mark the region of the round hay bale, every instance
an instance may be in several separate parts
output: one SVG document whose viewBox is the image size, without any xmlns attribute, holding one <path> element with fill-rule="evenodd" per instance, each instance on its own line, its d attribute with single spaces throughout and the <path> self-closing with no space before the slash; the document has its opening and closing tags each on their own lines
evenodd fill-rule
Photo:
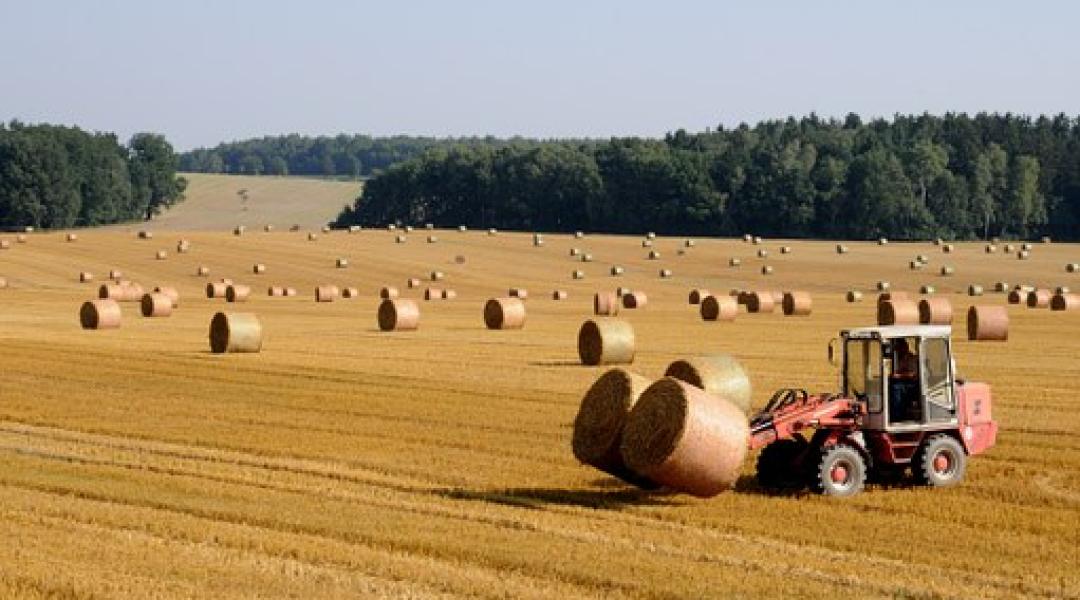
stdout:
<svg viewBox="0 0 1080 600">
<path fill-rule="evenodd" d="M 574 238 L 577 239 L 581 239 L 584 237 L 584 233 L 581 231 L 575 231 L 574 234 Z"/>
<path fill-rule="evenodd" d="M 494 236 L 498 233 L 497 229 L 493 228 L 489 228 L 487 232 L 488 236 Z"/>
<path fill-rule="evenodd" d="M 225 294 L 226 301 L 230 303 L 242 302 L 246 302 L 250 294 L 250 286 L 239 284 L 232 284 L 227 286 Z"/>
<path fill-rule="evenodd" d="M 412 331 L 418 328 L 420 317 L 419 307 L 415 301 L 410 299 L 385 299 L 380 303 L 377 313 L 378 327 L 383 331 Z"/>
<path fill-rule="evenodd" d="M 321 229 L 322 233 L 327 234 L 328 234 L 331 232 L 331 228 L 328 226 L 323 226 Z"/>
<path fill-rule="evenodd" d="M 780 250 L 781 254 L 789 254 L 792 252 L 792 248 L 789 246 L 781 246 Z"/>
<path fill-rule="evenodd" d="M 395 243 L 399 244 L 403 244 L 407 242 L 407 237 L 404 235 L 397 235 L 395 238 Z"/>
<path fill-rule="evenodd" d="M 2 277 L 0 277 L 0 289 L 4 289 L 8 287 L 8 282 L 6 278 Z"/>
<path fill-rule="evenodd" d="M 411 278 L 407 280 L 407 287 L 411 289 L 419 287 L 421 284 L 420 278 Z"/>
<path fill-rule="evenodd" d="M 719 297 L 711 295 L 707 295 L 700 303 L 700 314 L 703 320 L 708 321 L 734 321 L 738 313 L 738 304 L 734 298 L 730 296 L 723 296 Z"/>
<path fill-rule="evenodd" d="M 641 246 L 644 248 L 650 248 L 653 246 L 653 242 L 650 240 L 646 239 L 641 241 Z"/>
<path fill-rule="evenodd" d="M 269 233 L 273 231 L 273 225 L 269 224 L 265 224 L 267 225 L 264 225 L 264 232 L 265 232 Z"/>
<path fill-rule="evenodd" d="M 624 274 L 626 270 L 622 267 L 617 265 L 611 266 L 610 272 L 611 276 L 620 276 Z"/>
<path fill-rule="evenodd" d="M 1025 294 L 1032 291 L 1034 291 L 1037 289 L 1034 286 L 1026 284 L 1018 284 L 1014 286 L 1014 289 L 1018 290 Z"/>
<path fill-rule="evenodd" d="M 1042 236 L 1040 239 L 1041 243 L 1046 244 L 1047 244 L 1051 243 L 1051 237 L 1049 236 Z"/>
<path fill-rule="evenodd" d="M 923 268 L 923 263 L 914 260 L 909 262 L 909 269 L 912 270 L 919 270 Z"/>
<path fill-rule="evenodd" d="M 624 427 L 621 452 L 627 466 L 633 471 L 669 488 L 700 497 L 710 497 L 732 487 L 737 480 L 747 453 L 748 425 L 746 417 L 734 404 L 674 378 L 665 377 L 647 388 L 632 409 Z"/>
<path fill-rule="evenodd" d="M 1051 294 L 1049 290 L 1039 289 L 1027 293 L 1026 303 L 1029 308 L 1034 308 L 1043 309 L 1049 307 L 1051 299 Z"/>
<path fill-rule="evenodd" d="M 284 295 L 287 297 L 295 297 L 299 294 L 298 293 L 297 289 L 293 287 L 286 287 L 284 291 Z"/>
<path fill-rule="evenodd" d="M 916 256 L 916 260 L 921 263 L 926 264 L 928 264 L 929 260 L 928 256 L 923 254 L 921 254 Z"/>
<path fill-rule="evenodd" d="M 1027 292 L 1018 289 L 1014 289 L 1010 291 L 1007 297 L 1007 303 L 1012 304 L 1018 305 L 1026 302 Z"/>
<path fill-rule="evenodd" d="M 218 298 L 224 298 L 225 296 L 228 285 L 222 282 L 211 282 L 207 284 L 205 289 L 207 298 L 211 299 Z"/>
<path fill-rule="evenodd" d="M 0 240 L 0 250 L 5 250 L 10 249 L 10 243 L 9 241 L 5 239 L 6 240 Z"/>
<path fill-rule="evenodd" d="M 1020 260 L 1028 260 L 1030 257 L 1030 252 L 1026 250 L 1022 250 L 1018 252 L 1017 253 L 1017 259 Z"/>
<path fill-rule="evenodd" d="M 126 296 L 126 292 L 123 285 L 113 282 L 101 284 L 98 289 L 98 299 L 108 299 L 116 301 L 124 301 Z"/>
<path fill-rule="evenodd" d="M 211 273 L 209 267 L 199 265 L 196 270 L 196 276 L 207 276 Z"/>
<path fill-rule="evenodd" d="M 638 291 L 630 292 L 622 296 L 622 302 L 623 308 L 630 309 L 635 309 L 644 308 L 647 304 L 647 296 L 644 292 Z"/>
<path fill-rule="evenodd" d="M 669 269 L 660 269 L 658 272 L 659 277 L 663 279 L 670 278 L 673 276 L 673 272 Z"/>
<path fill-rule="evenodd" d="M 944 244 L 944 240 L 941 238 L 937 238 L 932 242 L 937 246 L 941 246 Z"/>
<path fill-rule="evenodd" d="M 522 288 L 510 288 L 508 291 L 508 296 L 515 298 L 524 299 L 528 298 L 528 293 L 526 289 Z"/>
<path fill-rule="evenodd" d="M 429 275 L 429 279 L 434 282 L 441 281 L 445 279 L 445 274 L 440 271 L 432 271 Z"/>
<path fill-rule="evenodd" d="M 846 294 L 846 301 L 850 303 L 861 302 L 863 298 L 863 292 L 856 290 L 849 290 Z"/>
<path fill-rule="evenodd" d="M 79 316 L 81 327 L 85 329 L 95 330 L 104 329 L 114 329 L 120 327 L 122 314 L 120 306 L 114 299 L 99 299 L 84 302 L 80 307 Z"/>
<path fill-rule="evenodd" d="M 692 289 L 689 293 L 688 300 L 689 304 L 693 305 L 697 305 L 701 303 L 703 299 L 710 295 L 709 291 L 705 289 Z"/>
<path fill-rule="evenodd" d="M 784 315 L 789 316 L 806 316 L 811 314 L 812 308 L 812 297 L 809 292 L 801 291 L 792 291 L 783 294 L 782 307 Z"/>
<path fill-rule="evenodd" d="M 457 294 L 455 290 L 449 289 L 442 289 L 442 299 L 447 300 L 452 300 L 457 298 Z"/>
<path fill-rule="evenodd" d="M 994 291 L 999 293 L 1003 293 L 1009 290 L 1009 284 L 1003 281 L 999 281 L 994 284 Z"/>
<path fill-rule="evenodd" d="M 1051 300 L 1050 305 L 1051 310 L 1056 311 L 1064 311 L 1075 310 L 1080 307 L 1080 295 L 1070 293 L 1066 292 L 1067 293 L 1059 293 L 1054 295 Z"/>
<path fill-rule="evenodd" d="M 617 287 L 615 293 L 621 300 L 623 296 L 632 292 L 630 288 L 619 286 L 621 287 Z"/>
<path fill-rule="evenodd" d="M 247 228 L 243 225 L 239 225 L 234 228 L 233 233 L 236 236 L 241 236 L 245 233 L 246 229 Z"/>
<path fill-rule="evenodd" d="M 594 260 L 592 254 L 590 253 L 583 253 L 580 258 L 581 262 L 591 262 Z"/>
<path fill-rule="evenodd" d="M 89 272 L 80 272 L 79 277 L 79 282 L 84 283 L 93 282 L 94 278 L 93 274 Z"/>
<path fill-rule="evenodd" d="M 443 293 L 442 289 L 433 287 L 429 287 L 425 289 L 423 297 L 425 301 L 429 301 L 442 299 Z"/>
<path fill-rule="evenodd" d="M 387 227 L 387 231 L 392 232 L 397 230 L 397 225 L 395 224 L 388 224 Z"/>
<path fill-rule="evenodd" d="M 766 265 L 761 267 L 761 274 L 764 275 L 769 275 L 773 274 L 774 270 L 772 266 Z"/>
<path fill-rule="evenodd" d="M 176 249 L 177 253 L 180 254 L 188 253 L 191 247 L 190 242 L 186 240 L 180 240 L 177 242 Z"/>
<path fill-rule="evenodd" d="M 744 234 L 743 239 L 743 241 L 747 243 L 751 243 L 754 237 L 750 234 Z"/>
<path fill-rule="evenodd" d="M 648 253 L 648 259 L 651 260 L 658 260 L 661 258 L 661 254 L 657 251 L 653 250 Z"/>
<path fill-rule="evenodd" d="M 750 414 L 752 395 L 751 383 L 743 367 L 733 356 L 726 354 L 715 354 L 677 360 L 671 363 L 665 371 L 664 376 L 674 378 L 701 389 L 710 394 L 731 402 L 745 414 Z"/>
<path fill-rule="evenodd" d="M 138 238 L 146 240 L 153 239 L 153 232 L 145 230 L 138 231 Z"/>
<path fill-rule="evenodd" d="M 109 279 L 118 280 L 123 278 L 123 273 L 119 270 L 113 269 L 109 271 Z"/>
<path fill-rule="evenodd" d="M 876 289 L 881 292 L 886 292 L 890 290 L 891 286 L 890 282 L 882 280 L 876 283 Z"/>
<path fill-rule="evenodd" d="M 425 223 L 425 229 L 430 230 L 434 230 L 434 224 L 432 223 Z"/>
<path fill-rule="evenodd" d="M 948 265 L 941 266 L 940 272 L 941 276 L 951 276 L 955 274 L 955 270 L 952 266 Z"/>
<path fill-rule="evenodd" d="M 263 332 L 261 324 L 255 315 L 251 313 L 218 312 L 213 317 L 210 324 L 209 335 L 210 346 L 213 353 L 256 353 L 261 351 L 263 343 Z"/>
<path fill-rule="evenodd" d="M 883 237 L 882 237 L 878 239 L 878 245 L 883 246 L 888 244 L 889 242 L 887 238 Z"/>
<path fill-rule="evenodd" d="M 749 313 L 773 313 L 775 306 L 775 300 L 771 291 L 754 291 L 745 295 L 745 304 Z"/>
<path fill-rule="evenodd" d="M 437 243 L 438 241 L 438 237 L 433 235 L 429 235 L 428 237 L 427 235 L 427 243 L 432 244 Z"/>
<path fill-rule="evenodd" d="M 594 296 L 594 314 L 602 316 L 613 316 L 619 314 L 620 298 L 618 294 L 609 292 L 597 292 Z"/>
<path fill-rule="evenodd" d="M 266 267 L 263 263 L 254 264 L 252 268 L 253 274 L 258 275 L 264 274 L 266 271 Z"/>
<path fill-rule="evenodd" d="M 770 255 L 769 254 L 768 250 L 764 249 L 759 249 L 756 254 L 758 258 L 764 259 L 768 257 Z"/>
<path fill-rule="evenodd" d="M 1071 293 L 1071 289 L 1069 287 L 1065 286 L 1059 286 L 1055 289 L 1054 293 L 1058 295 L 1063 294 L 1067 294 Z"/>
<path fill-rule="evenodd" d="M 140 305 L 142 317 L 167 317 L 171 315 L 173 308 L 172 299 L 164 294 L 158 293 L 147 293 L 142 296 Z"/>
<path fill-rule="evenodd" d="M 684 241 L 684 247 L 687 248 L 691 248 L 695 246 L 696 245 L 696 241 L 692 239 L 687 239 L 685 240 Z"/>
<path fill-rule="evenodd" d="M 566 300 L 568 297 L 568 293 L 564 290 L 554 290 L 552 294 L 552 299 L 558 301 Z"/>
<path fill-rule="evenodd" d="M 70 233 L 66 234 L 65 239 L 68 242 L 74 242 L 78 240 L 78 235 L 74 233 Z"/>
<path fill-rule="evenodd" d="M 1015 245 L 1013 244 L 1006 244 L 1004 247 L 1004 252 L 1007 253 L 1011 253 L 1015 251 Z"/>
<path fill-rule="evenodd" d="M 578 256 L 581 254 L 581 250 L 579 248 L 573 247 L 575 248 L 570 248 L 569 253 L 569 255 L 573 257 Z"/>
<path fill-rule="evenodd" d="M 773 290 L 769 293 L 771 293 L 773 299 L 774 305 L 780 306 L 782 307 L 784 296 L 784 292 L 777 290 Z"/>
<path fill-rule="evenodd" d="M 1031 251 L 1033 248 L 1032 244 L 1026 242 L 1021 244 L 1021 247 L 1020 247 L 1022 251 Z"/>
<path fill-rule="evenodd" d="M 968 295 L 973 297 L 982 296 L 984 292 L 983 286 L 976 284 L 972 284 L 968 286 L 967 291 Z"/>
<path fill-rule="evenodd" d="M 388 299 L 392 300 L 398 298 L 400 294 L 398 289 L 395 287 L 387 286 L 380 289 L 379 297 L 384 300 Z"/>
<path fill-rule="evenodd" d="M 920 289 L 920 293 L 924 295 L 929 295 L 933 294 L 937 291 L 933 286 L 927 285 L 923 285 Z"/>
<path fill-rule="evenodd" d="M 458 227 L 458 231 L 462 233 L 464 233 L 468 231 L 468 227 L 465 225 L 459 225 Z"/>
<path fill-rule="evenodd" d="M 649 232 L 646 234 L 646 238 L 650 240 L 654 240 L 656 237 L 656 236 L 655 232 Z"/>
<path fill-rule="evenodd" d="M 180 296 L 178 291 L 175 287 L 167 286 L 157 286 L 153 288 L 153 293 L 158 294 L 163 294 L 169 298 L 174 309 L 179 307 Z"/>
<path fill-rule="evenodd" d="M 339 288 L 334 285 L 320 285 L 315 288 L 315 301 L 321 303 L 334 301 L 340 294 Z"/>
<path fill-rule="evenodd" d="M 1071 273 L 1075 273 L 1080 271 L 1080 263 L 1068 263 L 1066 266 L 1066 272 Z"/>
<path fill-rule="evenodd" d="M 754 236 L 752 240 L 752 243 L 756 245 L 760 245 L 764 241 L 762 237 L 758 236 Z"/>
<path fill-rule="evenodd" d="M 738 258 L 730 258 L 728 262 L 729 263 L 729 267 L 737 267 L 741 265 L 741 260 Z"/>
<path fill-rule="evenodd" d="M 524 302 L 520 298 L 514 297 L 492 298 L 485 303 L 483 313 L 484 321 L 487 328 L 495 330 L 520 329 L 524 326 L 526 318 L 526 311 Z"/>
<path fill-rule="evenodd" d="M 951 244 L 943 244 L 942 249 L 943 253 L 952 253 L 954 250 L 954 245 L 950 243 Z"/>
<path fill-rule="evenodd" d="M 24 244 L 28 242 L 28 237 L 24 234 L 18 234 L 16 237 L 16 242 L 22 244 Z"/>
<path fill-rule="evenodd" d="M 846 254 L 850 251 L 849 250 L 848 246 L 841 244 L 837 244 L 836 247 L 836 253 L 839 254 Z"/>
<path fill-rule="evenodd" d="M 898 298 L 878 303 L 877 312 L 877 317 L 878 325 L 914 325 L 919 323 L 920 314 L 918 305 L 912 300 Z"/>
<path fill-rule="evenodd" d="M 995 245 L 991 244 L 987 244 L 984 248 L 984 252 L 987 254 L 991 254 L 996 252 L 997 251 L 997 247 Z"/>
<path fill-rule="evenodd" d="M 278 286 L 269 286 L 267 289 L 267 295 L 271 297 L 284 297 L 285 293 L 284 287 Z"/>
<path fill-rule="evenodd" d="M 345 287 L 341 289 L 341 297 L 344 299 L 354 299 L 358 297 L 359 293 L 358 288 L 354 287 Z"/>
<path fill-rule="evenodd" d="M 1009 321 L 1007 309 L 1002 306 L 971 306 L 967 313 L 967 332 L 969 341 L 1007 341 Z"/>
<path fill-rule="evenodd" d="M 576 270 L 572 271 L 572 278 L 575 279 L 583 279 L 585 276 L 584 272 L 579 270 Z"/>
<path fill-rule="evenodd" d="M 319 238 L 317 234 L 313 232 L 309 232 L 307 236 L 308 241 L 315 241 Z"/>
<path fill-rule="evenodd" d="M 337 258 L 335 262 L 335 267 L 341 269 L 348 268 L 349 264 L 348 260 L 345 258 Z"/>
<path fill-rule="evenodd" d="M 934 297 L 932 298 L 924 298 L 919 303 L 919 323 L 929 325 L 950 325 L 952 322 L 953 312 L 951 304 L 948 298 L 940 297 Z"/>
<path fill-rule="evenodd" d="M 163 250 L 158 250 L 155 255 L 156 260 L 166 260 L 168 256 L 167 251 Z"/>
<path fill-rule="evenodd" d="M 628 322 L 614 318 L 599 318 L 586 321 L 580 328 L 578 338 L 578 352 L 582 364 L 592 366 L 604 364 L 628 364 L 633 362 L 635 351 L 635 337 L 633 328 Z"/>
</svg>

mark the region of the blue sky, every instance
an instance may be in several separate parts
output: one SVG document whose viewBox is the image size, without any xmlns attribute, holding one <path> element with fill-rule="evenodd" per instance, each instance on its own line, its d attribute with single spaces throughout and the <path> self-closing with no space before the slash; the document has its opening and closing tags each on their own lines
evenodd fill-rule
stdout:
<svg viewBox="0 0 1080 600">
<path fill-rule="evenodd" d="M 630 135 L 657 136 L 680 127 L 692 130 L 813 112 L 827 116 L 959 111 L 1080 114 L 1080 2 L 791 2 L 443 1 L 187 1 L 183 2 L 0 0 L 0 118 L 73 124 L 127 136 L 143 130 L 164 133 L 180 149 L 261 135 L 293 132 L 556 137 Z"/>
</svg>

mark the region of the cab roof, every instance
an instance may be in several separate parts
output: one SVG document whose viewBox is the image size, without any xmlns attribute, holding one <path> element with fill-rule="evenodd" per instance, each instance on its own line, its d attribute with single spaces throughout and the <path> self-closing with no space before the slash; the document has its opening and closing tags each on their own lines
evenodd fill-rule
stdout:
<svg viewBox="0 0 1080 600">
<path fill-rule="evenodd" d="M 848 337 L 861 338 L 879 337 L 885 339 L 913 337 L 928 337 L 932 338 L 951 337 L 952 327 L 947 325 L 894 325 L 892 326 L 883 326 L 854 328 L 843 332 Z"/>
</svg>

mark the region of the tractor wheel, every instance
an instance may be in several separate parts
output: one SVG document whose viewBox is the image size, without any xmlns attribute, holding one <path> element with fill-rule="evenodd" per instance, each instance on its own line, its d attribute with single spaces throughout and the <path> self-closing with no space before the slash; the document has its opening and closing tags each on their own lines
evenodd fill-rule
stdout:
<svg viewBox="0 0 1080 600">
<path fill-rule="evenodd" d="M 847 497 L 857 493 L 863 489 L 866 477 L 866 463 L 861 453 L 854 447 L 847 444 L 841 443 L 821 448 L 816 466 L 811 469 L 809 481 L 811 488 L 815 491 L 822 494 L 839 497 Z"/>
<path fill-rule="evenodd" d="M 963 479 L 966 469 L 966 452 L 956 439 L 948 435 L 938 434 L 927 438 L 917 452 L 912 461 L 912 471 L 917 481 L 922 484 L 938 487 L 950 486 L 958 483 Z"/>
<path fill-rule="evenodd" d="M 809 444 L 801 438 L 776 441 L 764 447 L 759 454 L 757 461 L 757 478 L 760 485 L 766 489 L 778 491 L 802 489 L 805 485 L 805 480 L 800 462 Z"/>
</svg>

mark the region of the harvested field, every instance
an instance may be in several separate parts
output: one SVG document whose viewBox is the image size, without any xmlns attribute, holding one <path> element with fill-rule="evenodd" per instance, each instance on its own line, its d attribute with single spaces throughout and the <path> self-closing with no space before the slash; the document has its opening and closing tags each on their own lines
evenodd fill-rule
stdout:
<svg viewBox="0 0 1080 600">
<path fill-rule="evenodd" d="M 133 230 L 80 230 L 77 243 L 65 243 L 64 232 L 39 232 L 0 254 L 0 335 L 5 351 L 0 388 L 0 526 L 13 542 L 0 549 L 0 596 L 571 597 L 625 598 L 807 596 L 1005 598 L 1080 597 L 1080 449 L 1076 383 L 1080 378 L 1080 311 L 1030 310 L 990 291 L 997 280 L 1078 289 L 1080 281 L 1061 267 L 1080 255 L 1073 244 L 1040 245 L 1028 260 L 984 252 L 982 243 L 957 243 L 947 258 L 962 278 L 908 270 L 910 257 L 936 249 L 929 243 L 845 242 L 851 253 L 837 256 L 835 241 L 768 240 L 794 248 L 773 275 L 725 266 L 729 256 L 751 261 L 757 248 L 740 240 L 701 239 L 684 257 L 675 254 L 683 239 L 657 237 L 653 247 L 678 266 L 672 278 L 659 279 L 637 236 L 588 235 L 592 264 L 572 259 L 573 235 L 548 233 L 536 248 L 529 233 L 439 232 L 440 242 L 396 245 L 386 229 L 323 234 L 315 244 L 280 220 L 271 234 L 252 218 L 245 236 L 232 236 L 233 218 L 217 230 L 167 233 L 164 219 L 151 227 L 162 244 L 188 239 L 192 250 L 160 262 Z M 872 485 L 853 499 L 767 494 L 753 480 L 753 451 L 733 489 L 710 499 L 641 491 L 578 463 L 571 450 L 572 426 L 584 393 L 608 367 L 581 367 L 575 337 L 613 263 L 626 268 L 619 285 L 648 291 L 648 309 L 621 313 L 636 332 L 633 372 L 657 380 L 671 361 L 693 355 L 731 353 L 748 371 L 756 409 L 779 387 L 834 390 L 837 375 L 825 359 L 826 343 L 842 328 L 875 324 L 874 283 L 887 278 L 892 290 L 914 292 L 929 282 L 954 305 L 956 364 L 965 378 L 991 383 L 1000 431 L 997 447 L 971 461 L 964 484 L 949 489 Z M 273 284 L 303 290 L 293 299 L 252 294 L 241 308 L 258 316 L 266 342 L 260 353 L 210 354 L 206 328 L 224 301 L 206 298 L 196 267 L 249 284 L 256 261 L 272 265 Z M 106 274 L 113 267 L 143 285 L 176 287 L 184 304 L 167 319 L 142 319 L 128 303 L 122 328 L 82 331 L 77 309 L 97 291 L 72 277 L 80 271 Z M 814 296 L 813 314 L 794 320 L 777 311 L 728 322 L 705 322 L 686 298 L 693 289 L 803 289 Z M 439 269 L 458 293 L 457 301 L 423 303 L 423 327 L 405 334 L 379 332 L 375 318 L 379 288 Z M 542 292 L 555 284 L 569 292 L 566 301 L 531 300 L 526 330 L 491 333 L 478 317 L 486 298 L 517 286 Z M 961 319 L 975 300 L 1009 311 L 1008 342 L 968 342 Z M 378 256 L 349 266 L 350 285 L 360 285 L 358 301 L 315 304 L 310 290 L 340 277 L 334 258 Z M 400 286 L 401 298 L 420 299 L 424 289 Z M 846 291 L 861 290 L 868 300 L 847 304 Z M 965 295 L 972 282 L 988 290 L 978 299 Z M 566 277 L 576 267 L 586 279 Z"/>
</svg>

